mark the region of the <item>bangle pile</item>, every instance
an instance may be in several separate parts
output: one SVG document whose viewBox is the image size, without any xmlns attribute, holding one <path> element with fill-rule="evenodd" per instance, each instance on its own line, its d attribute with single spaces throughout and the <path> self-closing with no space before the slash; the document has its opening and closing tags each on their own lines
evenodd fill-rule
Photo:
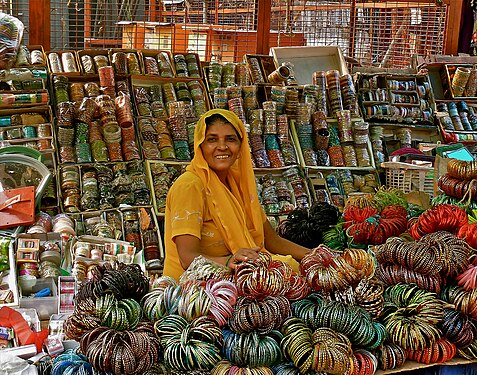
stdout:
<svg viewBox="0 0 477 375">
<path fill-rule="evenodd" d="M 77 353 L 72 350 L 68 350 L 63 353 L 57 356 L 54 360 L 51 369 L 51 375 L 69 374 L 88 375 L 92 375 L 96 373 L 93 368 L 84 355 Z"/>
<path fill-rule="evenodd" d="M 407 213 L 406 208 L 398 204 L 386 205 L 379 215 L 373 214 L 369 216 L 365 213 L 374 211 L 369 207 L 363 209 L 355 208 L 358 212 L 353 215 L 356 217 L 350 224 L 346 232 L 355 244 L 382 244 L 390 237 L 399 235 L 406 231 L 407 227 Z M 349 206 L 348 211 L 354 206 Z"/>
<path fill-rule="evenodd" d="M 427 364 L 432 363 L 441 363 L 446 362 L 452 359 L 456 354 L 457 350 L 455 345 L 451 342 L 446 339 L 441 339 L 431 345 L 421 350 L 411 350 L 413 349 L 407 351 L 408 358 L 414 361 Z"/>
<path fill-rule="evenodd" d="M 442 331 L 443 335 L 458 348 L 464 348 L 472 344 L 477 338 L 477 327 L 473 320 L 463 313 L 447 307 L 444 311 L 444 316 L 442 321 L 439 325 L 439 327 Z"/>
<path fill-rule="evenodd" d="M 385 328 L 381 323 L 373 322 L 371 316 L 363 309 L 356 306 L 352 306 L 336 301 L 327 301 L 322 299 L 316 294 L 311 294 L 308 298 L 292 303 L 292 308 L 293 316 L 302 319 L 310 329 L 317 329 L 320 327 L 327 327 L 335 331 L 346 335 L 349 340 L 354 345 L 362 348 L 371 349 L 378 347 L 384 340 L 386 336 Z"/>
<path fill-rule="evenodd" d="M 109 373 L 120 374 L 128 374 L 143 373 L 161 358 L 161 349 L 159 340 L 154 334 L 153 326 L 149 324 L 141 324 L 133 331 L 118 331 L 109 329 L 105 327 L 99 327 L 83 335 L 80 341 L 80 349 L 84 353 L 95 370 Z"/>
<path fill-rule="evenodd" d="M 457 236 L 460 238 L 464 239 L 473 249 L 477 248 L 477 224 L 475 221 L 474 223 L 464 224 L 460 229 L 458 232 Z"/>
<path fill-rule="evenodd" d="M 345 335 L 336 332 L 329 328 L 319 328 L 313 332 L 301 319 L 295 318 L 290 318 L 282 325 L 282 332 L 284 336 L 281 344 L 284 355 L 292 360 L 302 374 L 306 373 L 310 371 L 324 372 L 332 374 L 340 374 L 353 373 L 354 369 L 354 360 L 350 342 Z"/>
<path fill-rule="evenodd" d="M 229 281 L 221 280 L 209 280 L 205 283 L 201 283 L 197 281 L 190 281 L 184 284 L 179 285 L 174 279 L 167 277 L 161 277 L 154 281 L 153 290 L 144 296 L 141 301 L 145 314 L 149 320 L 153 322 L 158 320 L 171 314 L 177 314 L 190 321 L 201 316 L 208 316 L 216 320 L 220 326 L 225 325 L 228 318 L 233 314 L 233 307 L 237 299 L 237 291 L 235 285 Z"/>
<path fill-rule="evenodd" d="M 261 252 L 259 262 L 243 262 L 237 265 L 235 272 L 235 281 L 239 295 L 260 299 L 269 296 L 282 295 L 288 291 L 290 287 L 290 281 L 293 271 L 291 267 L 285 263 L 273 260 L 269 254 Z"/>
<path fill-rule="evenodd" d="M 384 286 L 377 278 L 374 277 L 369 279 L 365 278 L 361 279 L 356 287 L 341 291 L 335 291 L 330 295 L 331 299 L 348 304 L 359 306 L 368 312 L 373 318 L 377 318 L 382 315 L 384 308 L 384 296 L 383 298 Z"/>
<path fill-rule="evenodd" d="M 368 351 L 361 349 L 354 351 L 354 370 L 355 368 L 354 374 L 359 375 L 373 375 L 378 368 L 378 360 L 375 355 Z"/>
<path fill-rule="evenodd" d="M 283 321 L 291 315 L 290 302 L 285 296 L 269 296 L 261 300 L 257 300 L 246 297 L 239 297 L 235 305 L 233 314 L 229 320 L 230 328 L 235 332 L 240 334 L 255 331 L 262 334 L 266 334 L 281 327 Z"/>
<path fill-rule="evenodd" d="M 385 326 L 390 339 L 394 344 L 398 345 L 407 350 L 421 350 L 432 345 L 441 338 L 441 333 L 437 325 L 442 319 L 444 315 L 444 308 L 445 302 L 439 299 L 436 294 L 421 289 L 415 285 L 397 284 L 386 289 L 384 294 L 386 302 L 388 303 L 388 308 L 383 315 L 382 320 Z"/>
<path fill-rule="evenodd" d="M 243 367 L 247 366 L 252 368 L 259 367 L 268 367 L 282 360 L 282 352 L 280 347 L 280 343 L 283 337 L 280 331 L 272 331 L 265 335 L 261 335 L 255 331 L 248 333 L 238 334 L 226 329 L 223 330 L 224 342 L 224 354 L 225 358 L 238 366 Z"/>
<path fill-rule="evenodd" d="M 169 315 L 157 321 L 154 325 L 154 330 L 161 343 L 164 348 L 164 364 L 169 368 L 176 371 L 205 370 L 211 370 L 217 362 L 221 360 L 221 356 L 220 352 L 223 344 L 223 339 L 222 332 L 217 322 L 207 317 L 200 317 L 189 322 L 184 318 L 178 315 Z"/>
<path fill-rule="evenodd" d="M 223 361 L 218 362 L 214 368 L 210 372 L 211 375 L 273 375 L 278 375 L 269 368 L 267 367 L 257 367 L 253 368 L 245 367 L 241 367 L 237 366 L 226 360 L 221 360 Z"/>
<path fill-rule="evenodd" d="M 388 370 L 397 368 L 403 365 L 407 358 L 407 354 L 405 350 L 398 345 L 387 343 L 380 346 L 377 350 L 377 358 L 379 362 L 379 366 L 381 370 Z"/>
<path fill-rule="evenodd" d="M 324 293 L 328 293 L 335 290 L 343 290 L 351 286 L 357 285 L 360 280 L 364 278 L 372 277 L 375 270 L 375 263 L 372 255 L 364 250 L 358 249 L 347 249 L 340 256 L 322 244 L 302 259 L 300 266 L 300 271 L 305 277 L 310 288 L 315 291 L 320 291 Z"/>
<path fill-rule="evenodd" d="M 410 233 L 414 239 L 418 240 L 419 239 L 426 234 L 441 231 L 445 231 L 453 233 L 456 233 L 463 225 L 468 223 L 468 219 L 465 210 L 454 205 L 448 204 L 438 204 L 422 213 L 417 220 L 417 221 L 410 229 Z"/>
<path fill-rule="evenodd" d="M 467 315 L 470 315 L 473 319 L 477 318 L 477 289 L 475 289 L 468 291 L 459 286 L 448 286 L 441 291 L 440 298 L 449 303 L 454 305 L 456 310 L 461 312 Z"/>
</svg>

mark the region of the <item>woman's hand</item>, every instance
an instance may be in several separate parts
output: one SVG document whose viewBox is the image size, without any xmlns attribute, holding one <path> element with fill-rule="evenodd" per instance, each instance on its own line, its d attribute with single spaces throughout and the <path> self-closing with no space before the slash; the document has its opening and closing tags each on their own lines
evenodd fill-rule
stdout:
<svg viewBox="0 0 477 375">
<path fill-rule="evenodd" d="M 232 255 L 228 261 L 227 266 L 231 268 L 231 269 L 235 269 L 238 263 L 239 263 L 252 260 L 253 261 L 257 261 L 260 259 L 259 254 L 261 247 L 257 246 L 258 247 L 250 248 L 242 248 L 240 249 Z"/>
</svg>

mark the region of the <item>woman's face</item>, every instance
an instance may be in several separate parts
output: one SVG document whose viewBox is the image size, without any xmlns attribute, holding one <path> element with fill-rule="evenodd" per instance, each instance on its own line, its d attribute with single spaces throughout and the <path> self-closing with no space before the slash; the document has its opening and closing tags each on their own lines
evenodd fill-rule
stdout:
<svg viewBox="0 0 477 375">
<path fill-rule="evenodd" d="M 225 181 L 228 171 L 238 158 L 241 145 L 241 141 L 233 125 L 224 120 L 217 120 L 207 126 L 207 128 L 204 140 L 200 146 L 204 157 L 211 169 L 215 171 L 221 181 L 225 183 Z"/>
</svg>

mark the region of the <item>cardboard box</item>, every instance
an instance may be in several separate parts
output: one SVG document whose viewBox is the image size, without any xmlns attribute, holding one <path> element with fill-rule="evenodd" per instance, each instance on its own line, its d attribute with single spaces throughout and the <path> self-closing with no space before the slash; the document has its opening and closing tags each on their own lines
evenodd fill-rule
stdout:
<svg viewBox="0 0 477 375">
<path fill-rule="evenodd" d="M 338 70 L 341 76 L 349 73 L 342 51 L 338 46 L 328 46 L 324 47 L 316 46 L 303 46 L 301 47 L 272 47 L 271 52 L 275 60 L 277 66 L 281 65 L 285 62 L 291 62 L 294 66 L 294 72 L 297 82 L 302 85 L 312 83 L 313 72 L 318 71 Z"/>
</svg>

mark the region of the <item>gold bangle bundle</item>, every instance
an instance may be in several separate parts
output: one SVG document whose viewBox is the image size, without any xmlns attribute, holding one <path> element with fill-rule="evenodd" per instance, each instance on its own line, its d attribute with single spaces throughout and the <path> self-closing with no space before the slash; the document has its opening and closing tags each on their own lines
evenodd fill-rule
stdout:
<svg viewBox="0 0 477 375">
<path fill-rule="evenodd" d="M 450 159 L 447 165 L 447 173 L 452 177 L 463 180 L 471 180 L 477 178 L 477 160 L 467 161 L 460 160 L 456 159 Z"/>
</svg>

